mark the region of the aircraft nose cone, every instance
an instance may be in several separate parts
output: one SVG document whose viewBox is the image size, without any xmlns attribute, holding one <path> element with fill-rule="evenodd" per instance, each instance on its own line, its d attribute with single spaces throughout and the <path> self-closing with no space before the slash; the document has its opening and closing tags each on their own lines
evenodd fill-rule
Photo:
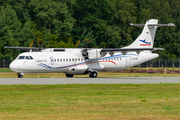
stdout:
<svg viewBox="0 0 180 120">
<path fill-rule="evenodd" d="M 17 64 L 15 64 L 17 63 L 13 61 L 9 66 L 11 70 L 16 72 L 16 71 L 18 68 Z"/>
</svg>

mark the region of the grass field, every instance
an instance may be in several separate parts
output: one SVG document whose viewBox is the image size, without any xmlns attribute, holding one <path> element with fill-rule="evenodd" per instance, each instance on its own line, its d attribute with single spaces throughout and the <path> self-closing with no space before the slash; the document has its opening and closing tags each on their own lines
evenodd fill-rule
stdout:
<svg viewBox="0 0 180 120">
<path fill-rule="evenodd" d="M 114 119 L 119 120 L 119 119 L 134 120 L 144 119 L 153 120 L 157 119 L 164 120 L 180 119 L 180 84 L 83 84 L 63 84 L 61 85 L 0 85 L 0 119 L 5 120 L 55 120 L 64 119 L 68 120 L 71 119 L 86 120 L 84 119 L 93 120 L 110 120 Z"/>
<path fill-rule="evenodd" d="M 0 73 L 3 72 L 14 72 L 9 68 L 0 68 Z"/>
<path fill-rule="evenodd" d="M 100 72 L 97 77 L 180 77 L 180 74 L 171 74 L 155 73 L 126 73 L 110 72 Z M 64 73 L 30 73 L 32 74 L 28 73 L 24 75 L 23 78 L 39 78 L 37 77 L 42 78 L 64 78 L 66 77 Z M 9 73 L 11 72 L 3 72 L 5 73 L 0 73 L 0 78 L 17 78 L 17 76 L 15 72 Z M 90 76 L 88 75 L 76 75 L 73 77 L 78 78 L 82 78 L 80 77 L 85 78 Z"/>
<path fill-rule="evenodd" d="M 161 120 L 165 120 L 180 119 L 180 84 L 63 84 L 59 85 L 0 85 L 0 120 L 61 120 L 67 120 L 71 119 L 84 120 L 120 120 L 137 120 L 141 119 L 150 120 L 158 119 Z M 161 76 L 168 77 L 172 76 L 175 77 L 180 77 L 180 74 L 156 73 L 131 73 L 109 72 L 100 72 L 97 77 L 163 77 Z M 56 77 L 65 77 L 65 74 L 61 73 L 35 73 L 31 74 L 25 74 L 24 78 L 25 77 L 34 78 L 40 77 L 41 78 L 49 77 L 47 78 Z M 5 69 L 0 68 L 0 78 L 13 78 L 17 77 L 16 73 L 7 68 Z M 90 77 L 87 75 L 75 75 L 75 77 Z M 178 68 L 171 68 L 174 69 L 180 69 Z"/>
<path fill-rule="evenodd" d="M 175 74 L 165 73 L 122 73 L 114 71 L 109 71 L 111 72 L 100 72 L 98 75 L 98 77 L 180 77 L 180 74 L 179 73 Z M 37 77 L 42 78 L 61 78 L 66 77 L 64 73 L 26 73 L 24 76 L 24 78 L 39 78 Z M 0 68 L 0 78 L 17 78 L 17 77 L 16 73 L 12 71 L 8 68 Z M 180 70 L 180 68 L 152 68 L 155 69 L 161 69 Z M 76 75 L 73 77 L 89 77 L 89 75 Z M 132 68 L 135 69 L 153 69 L 151 68 Z M 130 67 L 129 69 L 131 69 Z"/>
</svg>

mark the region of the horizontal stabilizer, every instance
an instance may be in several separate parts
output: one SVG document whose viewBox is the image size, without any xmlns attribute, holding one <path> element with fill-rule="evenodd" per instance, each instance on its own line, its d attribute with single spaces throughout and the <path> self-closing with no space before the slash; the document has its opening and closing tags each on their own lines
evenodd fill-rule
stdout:
<svg viewBox="0 0 180 120">
<path fill-rule="evenodd" d="M 169 23 L 167 24 L 147 24 L 147 26 L 177 26 L 172 23 Z M 145 24 L 134 24 L 130 23 L 131 26 L 145 26 Z"/>
<path fill-rule="evenodd" d="M 154 50 L 166 50 L 163 48 L 154 48 Z"/>
</svg>

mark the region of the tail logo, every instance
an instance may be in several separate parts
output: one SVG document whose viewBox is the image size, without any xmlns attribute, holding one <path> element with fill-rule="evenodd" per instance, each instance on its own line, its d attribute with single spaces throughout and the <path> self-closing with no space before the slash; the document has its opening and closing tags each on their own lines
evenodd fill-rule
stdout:
<svg viewBox="0 0 180 120">
<path fill-rule="evenodd" d="M 141 42 L 140 46 L 151 46 L 151 42 L 147 42 L 145 38 L 144 40 L 138 40 Z"/>
</svg>

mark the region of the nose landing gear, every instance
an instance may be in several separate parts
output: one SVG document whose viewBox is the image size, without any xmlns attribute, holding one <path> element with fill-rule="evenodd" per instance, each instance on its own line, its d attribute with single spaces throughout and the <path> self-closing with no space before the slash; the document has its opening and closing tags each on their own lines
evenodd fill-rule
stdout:
<svg viewBox="0 0 180 120">
<path fill-rule="evenodd" d="M 18 78 L 23 78 L 23 75 L 26 75 L 23 73 L 19 73 L 18 71 L 17 76 L 18 74 Z"/>
</svg>

